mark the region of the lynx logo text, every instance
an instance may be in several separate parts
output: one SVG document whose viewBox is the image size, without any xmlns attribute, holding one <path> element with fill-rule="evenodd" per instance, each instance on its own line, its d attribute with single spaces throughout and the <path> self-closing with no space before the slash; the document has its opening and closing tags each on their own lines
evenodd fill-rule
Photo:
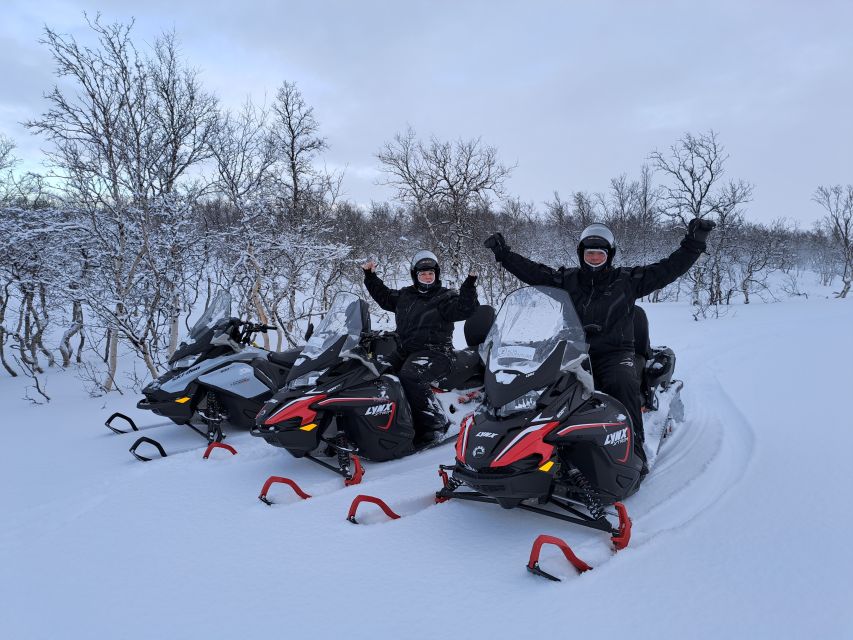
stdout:
<svg viewBox="0 0 853 640">
<path fill-rule="evenodd" d="M 604 444 L 605 446 L 610 445 L 614 445 L 623 444 L 627 442 L 628 438 L 627 427 L 621 430 L 607 435 Z"/>
<path fill-rule="evenodd" d="M 387 403 L 385 404 L 377 405 L 368 407 L 365 413 L 366 416 L 385 415 L 391 414 L 393 403 Z"/>
</svg>

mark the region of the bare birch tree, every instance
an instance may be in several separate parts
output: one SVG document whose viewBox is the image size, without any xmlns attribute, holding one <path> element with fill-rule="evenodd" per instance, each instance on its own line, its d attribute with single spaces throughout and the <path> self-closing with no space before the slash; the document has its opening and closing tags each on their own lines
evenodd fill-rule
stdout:
<svg viewBox="0 0 853 640">
<path fill-rule="evenodd" d="M 449 142 L 432 138 L 426 143 L 419 141 L 411 127 L 405 134 L 398 134 L 376 154 L 386 176 L 380 183 L 395 188 L 397 199 L 413 207 L 417 224 L 423 224 L 438 254 L 449 263 L 452 275 L 458 279 L 464 273 L 466 258 L 465 246 L 478 243 L 472 232 L 471 211 L 475 205 L 487 202 L 490 195 L 502 197 L 505 180 L 510 176 L 512 168 L 499 163 L 496 148 L 483 144 L 479 138 Z"/>
<path fill-rule="evenodd" d="M 848 184 L 845 188 L 840 185 L 818 187 L 813 196 L 813 200 L 825 210 L 826 214 L 823 220 L 823 224 L 832 240 L 833 244 L 839 255 L 843 266 L 842 281 L 842 289 L 835 295 L 840 298 L 845 298 L 849 292 L 853 283 L 853 185 Z"/>
</svg>

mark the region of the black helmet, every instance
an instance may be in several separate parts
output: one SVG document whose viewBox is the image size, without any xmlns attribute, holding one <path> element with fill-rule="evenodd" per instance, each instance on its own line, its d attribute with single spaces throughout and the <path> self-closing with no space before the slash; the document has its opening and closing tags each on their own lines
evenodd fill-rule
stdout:
<svg viewBox="0 0 853 640">
<path fill-rule="evenodd" d="M 614 237 L 612 233 L 608 227 L 599 223 L 595 223 L 588 226 L 582 231 L 577 248 L 578 257 L 581 268 L 592 270 L 605 269 L 611 266 L 616 250 L 616 245 Z M 607 252 L 607 260 L 603 265 L 596 267 L 586 264 L 583 258 L 583 254 L 586 249 L 600 249 Z"/>
<path fill-rule="evenodd" d="M 437 258 L 434 253 L 426 250 L 422 250 L 415 254 L 411 262 L 410 274 L 414 285 L 421 291 L 425 292 L 438 285 L 440 276 L 440 269 Z M 431 270 L 435 271 L 435 280 L 430 284 L 425 284 L 418 281 L 417 275 L 419 271 L 424 271 Z"/>
</svg>

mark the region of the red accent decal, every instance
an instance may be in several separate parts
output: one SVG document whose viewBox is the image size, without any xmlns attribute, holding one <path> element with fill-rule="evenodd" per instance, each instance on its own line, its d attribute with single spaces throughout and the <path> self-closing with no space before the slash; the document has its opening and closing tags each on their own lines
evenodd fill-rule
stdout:
<svg viewBox="0 0 853 640">
<path fill-rule="evenodd" d="M 542 463 L 550 459 L 553 454 L 554 446 L 543 442 L 543 438 L 560 422 L 550 422 L 537 429 L 526 434 L 508 450 L 499 455 L 498 458 L 489 465 L 492 468 L 504 467 L 531 455 L 538 454 L 541 458 Z"/>
<path fill-rule="evenodd" d="M 295 401 L 291 401 L 275 412 L 263 423 L 266 425 L 273 425 L 294 418 L 300 418 L 301 425 L 309 424 L 316 421 L 316 410 L 312 409 L 310 405 L 317 403 L 323 400 L 327 397 L 324 393 L 301 398 Z"/>
<path fill-rule="evenodd" d="M 546 544 L 552 544 L 558 547 L 563 553 L 569 563 L 576 569 L 579 574 L 592 569 L 593 568 L 576 556 L 567 543 L 561 539 L 548 535 L 543 534 L 537 537 L 533 544 L 530 555 L 529 561 L 527 565 L 528 569 L 538 569 L 538 563 L 541 547 Z"/>
<path fill-rule="evenodd" d="M 204 453 L 203 459 L 208 459 L 214 449 L 220 448 L 229 451 L 233 455 L 237 455 L 237 450 L 233 447 L 227 444 L 219 442 L 213 442 L 208 445 Z"/>
<path fill-rule="evenodd" d="M 328 398 L 319 403 L 318 406 L 325 406 L 328 404 L 343 402 L 365 402 L 373 404 L 386 403 L 390 401 L 388 398 L 366 397 L 355 397 L 353 398 L 339 397 L 337 398 Z"/>
<path fill-rule="evenodd" d="M 632 522 L 627 513 L 625 506 L 620 502 L 613 503 L 619 515 L 619 526 L 618 533 L 611 537 L 612 542 L 616 551 L 623 549 L 628 546 L 631 536 Z"/>
<path fill-rule="evenodd" d="M 364 471 L 359 458 L 357 455 L 352 455 L 351 458 L 355 468 L 350 478 L 345 478 L 345 486 L 350 486 L 355 485 L 360 483 L 364 474 Z"/>
<path fill-rule="evenodd" d="M 555 435 L 562 436 L 574 430 L 581 429 L 596 427 L 604 427 L 625 425 L 625 422 L 620 422 L 616 423 L 589 423 L 585 424 L 573 425 L 561 430 Z"/>
<path fill-rule="evenodd" d="M 395 416 L 397 403 L 392 400 L 392 409 L 388 421 L 384 427 L 379 428 L 383 430 L 388 430 L 391 426 L 393 422 Z"/>
<path fill-rule="evenodd" d="M 624 457 L 617 460 L 618 462 L 622 463 L 626 462 L 631 452 L 632 448 L 632 429 L 629 427 L 627 427 L 627 443 L 626 452 Z"/>
<path fill-rule="evenodd" d="M 473 422 L 474 413 L 470 413 L 462 420 L 460 431 L 458 435 L 455 447 L 456 451 L 456 458 L 463 463 L 465 462 L 465 448 L 467 444 L 467 432 Z"/>
<path fill-rule="evenodd" d="M 355 517 L 358 507 L 362 502 L 367 502 L 375 504 L 380 507 L 385 514 L 391 519 L 395 520 L 400 518 L 385 502 L 378 498 L 372 496 L 361 494 L 356 497 L 351 504 L 347 517 L 347 520 L 354 524 L 358 524 Z"/>
<path fill-rule="evenodd" d="M 286 477 L 270 476 L 266 481 L 258 498 L 263 502 L 269 505 L 274 504 L 267 498 L 267 494 L 272 484 L 279 483 L 285 484 L 291 487 L 298 496 L 303 499 L 309 499 L 311 496 L 303 491 L 296 482 Z"/>
</svg>

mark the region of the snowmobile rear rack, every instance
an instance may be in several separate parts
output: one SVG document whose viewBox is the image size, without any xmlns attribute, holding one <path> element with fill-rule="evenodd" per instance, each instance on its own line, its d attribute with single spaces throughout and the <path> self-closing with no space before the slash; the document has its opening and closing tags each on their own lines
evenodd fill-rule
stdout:
<svg viewBox="0 0 853 640">
<path fill-rule="evenodd" d="M 358 524 L 355 517 L 358 507 L 362 502 L 367 502 L 375 504 L 391 519 L 395 520 L 401 517 L 395 512 L 382 500 L 376 497 L 364 494 L 360 494 L 352 501 L 346 520 L 354 524 Z"/>
<path fill-rule="evenodd" d="M 546 544 L 552 544 L 558 547 L 563 553 L 569 563 L 576 569 L 579 574 L 591 570 L 592 567 L 576 556 L 568 544 L 561 539 L 553 536 L 543 534 L 538 536 L 533 544 L 528 562 L 526 567 L 529 572 L 539 576 L 544 577 L 552 581 L 560 582 L 561 579 L 542 570 L 538 562 L 542 546 Z"/>
</svg>

